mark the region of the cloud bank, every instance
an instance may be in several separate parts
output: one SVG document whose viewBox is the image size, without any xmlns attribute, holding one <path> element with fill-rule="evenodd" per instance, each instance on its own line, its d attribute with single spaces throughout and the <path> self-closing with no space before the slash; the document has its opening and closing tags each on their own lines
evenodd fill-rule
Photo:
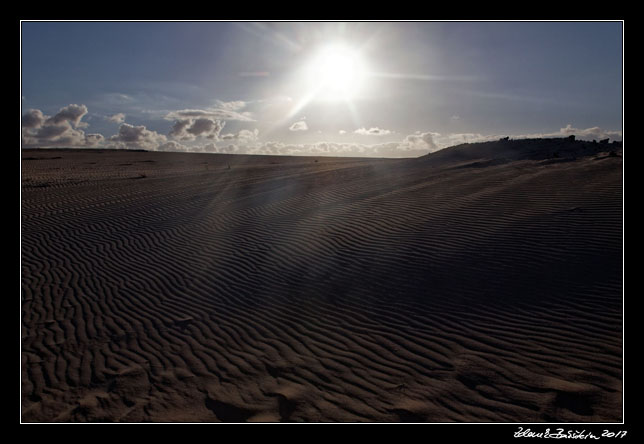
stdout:
<svg viewBox="0 0 644 444">
<path fill-rule="evenodd" d="M 39 109 L 29 109 L 21 118 L 22 147 L 26 148 L 45 147 L 64 147 L 77 148 L 98 147 L 122 149 L 142 149 L 155 151 L 201 152 L 220 153 L 327 156 L 378 157 L 400 158 L 421 156 L 453 145 L 490 141 L 508 136 L 514 139 L 567 137 L 574 134 L 580 140 L 622 139 L 622 131 L 608 131 L 599 127 L 577 128 L 569 124 L 554 132 L 513 135 L 508 134 L 452 133 L 445 134 L 429 131 L 411 133 L 400 140 L 384 143 L 368 144 L 351 142 L 341 143 L 326 141 L 302 144 L 260 140 L 258 129 L 242 129 L 237 132 L 222 133 L 227 120 L 253 121 L 249 114 L 240 112 L 248 105 L 245 101 L 217 102 L 217 109 L 185 109 L 166 113 L 165 119 L 174 121 L 167 135 L 150 130 L 143 125 L 133 125 L 125 122 L 125 113 L 117 113 L 105 118 L 110 121 L 120 124 L 118 133 L 107 138 L 100 134 L 86 134 L 83 129 L 88 126 L 82 119 L 89 112 L 85 105 L 69 104 L 52 116 L 47 116 Z M 340 130 L 338 134 L 344 137 L 356 136 L 382 136 L 396 134 L 390 130 L 374 127 L 368 129 L 363 127 L 352 131 Z M 304 117 L 288 127 L 292 132 L 308 131 L 309 127 Z"/>
<path fill-rule="evenodd" d="M 393 132 L 389 130 L 383 129 L 377 127 L 373 127 L 369 129 L 367 129 L 363 127 L 356 130 L 353 132 L 356 134 L 368 136 L 383 136 L 388 135 L 393 133 Z"/>
</svg>

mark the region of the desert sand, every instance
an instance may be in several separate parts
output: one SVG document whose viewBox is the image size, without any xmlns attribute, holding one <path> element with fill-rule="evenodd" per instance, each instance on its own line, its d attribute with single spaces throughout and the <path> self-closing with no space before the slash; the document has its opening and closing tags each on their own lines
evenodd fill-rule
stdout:
<svg viewBox="0 0 644 444">
<path fill-rule="evenodd" d="M 96 150 L 22 150 L 21 231 L 21 417 L 23 422 L 614 422 L 622 421 L 623 171 L 620 145 L 553 139 L 491 142 L 456 146 L 414 160 L 260 156 Z"/>
</svg>

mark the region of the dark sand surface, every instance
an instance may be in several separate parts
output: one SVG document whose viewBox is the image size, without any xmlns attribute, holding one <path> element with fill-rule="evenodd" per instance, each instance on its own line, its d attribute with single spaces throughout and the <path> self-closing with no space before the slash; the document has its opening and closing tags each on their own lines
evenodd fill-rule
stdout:
<svg viewBox="0 0 644 444">
<path fill-rule="evenodd" d="M 622 149 L 565 140 L 536 140 L 459 146 L 417 159 L 393 160 L 253 156 L 89 150 L 22 150 L 22 421 L 231 422 L 254 421 L 357 422 L 613 422 L 622 421 Z"/>
</svg>

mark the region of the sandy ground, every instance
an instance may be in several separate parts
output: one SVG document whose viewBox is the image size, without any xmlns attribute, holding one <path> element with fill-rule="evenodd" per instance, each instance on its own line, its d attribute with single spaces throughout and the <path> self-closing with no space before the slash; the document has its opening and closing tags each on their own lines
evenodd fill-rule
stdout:
<svg viewBox="0 0 644 444">
<path fill-rule="evenodd" d="M 601 145 L 562 141 L 513 141 L 457 147 L 418 159 L 390 160 L 250 156 L 86 150 L 22 150 L 22 303 L 22 421 L 233 422 L 255 421 L 358 422 L 613 422 L 622 420 L 622 151 Z"/>
</svg>

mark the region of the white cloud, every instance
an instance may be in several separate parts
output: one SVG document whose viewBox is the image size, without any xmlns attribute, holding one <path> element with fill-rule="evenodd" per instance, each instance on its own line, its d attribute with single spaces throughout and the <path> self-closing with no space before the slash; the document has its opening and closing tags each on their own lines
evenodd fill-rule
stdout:
<svg viewBox="0 0 644 444">
<path fill-rule="evenodd" d="M 252 144 L 257 142 L 259 133 L 259 129 L 254 129 L 253 131 L 242 129 L 238 133 L 234 134 L 235 133 L 224 134 L 220 136 L 220 140 L 225 141 L 233 141 L 238 144 L 247 145 Z"/>
<path fill-rule="evenodd" d="M 307 131 L 309 128 L 307 124 L 303 119 L 292 124 L 289 128 L 290 131 Z"/>
<path fill-rule="evenodd" d="M 436 151 L 439 149 L 434 141 L 434 137 L 439 133 L 425 132 L 427 133 L 419 133 L 411 135 L 406 136 L 402 143 L 398 144 L 398 150 L 407 151 L 423 151 L 426 153 Z"/>
<path fill-rule="evenodd" d="M 363 127 L 358 129 L 353 132 L 356 134 L 370 136 L 383 136 L 387 135 L 392 134 L 392 131 L 375 127 L 373 127 L 369 129 L 367 129 Z"/>
<path fill-rule="evenodd" d="M 233 101 L 227 102 L 217 101 L 217 107 L 206 109 L 187 109 L 172 111 L 166 114 L 164 119 L 175 121 L 170 131 L 169 136 L 175 139 L 182 140 L 194 140 L 201 137 L 214 140 L 218 140 L 221 131 L 224 127 L 226 121 L 242 121 L 249 122 L 254 121 L 251 112 L 239 112 L 247 106 L 247 102 L 241 101 Z"/>
<path fill-rule="evenodd" d="M 584 140 L 600 140 L 608 138 L 615 140 L 622 140 L 622 131 L 607 131 L 597 127 L 595 127 L 584 129 L 573 128 L 571 124 L 568 124 L 565 128 L 561 128 L 559 132 L 552 136 L 555 137 L 564 137 L 574 135 L 578 138 Z"/>
<path fill-rule="evenodd" d="M 184 119 L 176 120 L 170 131 L 169 136 L 176 139 L 183 140 L 194 140 L 199 137 L 216 140 L 218 139 L 219 135 L 225 124 L 225 122 L 201 117 L 202 118 L 190 119 Z"/>
<path fill-rule="evenodd" d="M 119 132 L 117 135 L 111 136 L 108 140 L 116 143 L 116 147 L 128 149 L 138 149 L 155 150 L 160 146 L 167 142 L 166 136 L 149 130 L 144 126 L 135 126 L 125 123 L 119 127 Z"/>
<path fill-rule="evenodd" d="M 195 119 L 190 127 L 186 128 L 187 132 L 196 136 L 206 135 L 206 137 L 211 138 L 216 137 L 223 126 L 221 122 L 217 120 L 213 120 L 205 118 L 198 118 L 200 119 Z"/>
<path fill-rule="evenodd" d="M 101 145 L 104 141 L 105 140 L 103 135 L 99 134 L 89 134 L 85 135 L 85 146 L 91 147 L 95 147 Z"/>
<path fill-rule="evenodd" d="M 123 113 L 117 113 L 115 114 L 107 117 L 107 121 L 108 120 L 115 123 L 124 123 L 125 121 L 125 114 Z"/>
<path fill-rule="evenodd" d="M 47 123 L 55 125 L 60 124 L 66 121 L 73 125 L 75 127 L 79 127 L 81 124 L 81 120 L 83 116 L 87 114 L 88 110 L 86 106 L 82 105 L 71 104 L 67 106 L 62 108 L 61 108 L 57 114 L 47 119 Z"/>
<path fill-rule="evenodd" d="M 175 121 L 169 133 L 170 137 L 181 139 L 182 138 L 190 138 L 185 130 L 192 124 L 192 119 L 181 119 Z"/>
<path fill-rule="evenodd" d="M 87 134 L 81 129 L 88 125 L 80 120 L 87 114 L 87 106 L 71 104 L 60 109 L 58 113 L 51 117 L 44 115 L 40 110 L 32 109 L 22 116 L 22 147 L 92 147 L 100 145 L 105 139 L 101 134 Z"/>
<path fill-rule="evenodd" d="M 31 109 L 22 116 L 22 128 L 38 128 L 42 126 L 47 119 L 40 110 L 36 109 Z"/>
<path fill-rule="evenodd" d="M 436 147 L 433 151 L 444 148 L 465 143 L 473 143 L 490 141 L 499 139 L 502 135 L 485 135 L 478 133 L 452 133 L 448 134 L 432 133 L 432 139 Z"/>
</svg>

